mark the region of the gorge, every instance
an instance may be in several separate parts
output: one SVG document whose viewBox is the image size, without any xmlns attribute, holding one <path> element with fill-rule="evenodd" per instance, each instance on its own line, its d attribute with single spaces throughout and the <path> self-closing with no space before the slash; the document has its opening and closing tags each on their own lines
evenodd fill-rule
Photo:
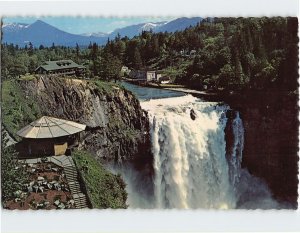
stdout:
<svg viewBox="0 0 300 233">
<path fill-rule="evenodd" d="M 120 173 L 126 184 L 129 208 L 173 208 L 184 209 L 188 208 L 243 209 L 266 209 L 297 208 L 297 145 L 293 146 L 297 140 L 297 131 L 291 129 L 297 122 L 293 104 L 285 98 L 272 100 L 261 97 L 260 101 L 252 102 L 236 98 L 213 102 L 174 91 L 141 87 L 125 83 L 117 84 L 103 82 L 49 77 L 41 77 L 28 81 L 21 81 L 17 84 L 24 94 L 24 101 L 32 100 L 38 104 L 40 113 L 72 120 L 86 124 L 87 130 L 79 147 L 88 151 L 101 163 L 113 173 Z M 272 115 L 276 101 L 278 105 L 278 112 L 289 121 L 285 122 L 277 115 Z M 248 103 L 248 108 L 243 107 L 242 103 Z M 284 102 L 291 104 L 282 108 Z M 281 177 L 281 179 L 272 179 L 272 177 Z"/>
<path fill-rule="evenodd" d="M 183 96 L 179 91 L 177 97 L 167 92 L 163 95 L 161 90 L 148 90 L 155 98 L 150 100 L 145 99 L 145 91 L 140 93 L 135 86 L 125 84 L 126 87 L 134 91 L 141 100 L 141 105 L 148 113 L 150 123 L 151 145 L 154 158 L 153 201 L 147 205 L 153 208 L 210 208 L 225 209 L 229 208 L 266 209 L 295 208 L 295 204 L 291 202 L 278 201 L 278 195 L 274 197 L 273 190 L 269 189 L 268 179 L 262 176 L 258 177 L 249 173 L 247 166 L 243 161 L 244 144 L 247 140 L 243 121 L 238 110 L 231 109 L 228 105 L 221 102 L 208 102 L 189 95 Z M 139 203 L 133 201 L 130 206 L 139 207 Z M 253 124 L 250 120 L 246 125 Z M 144 188 L 141 181 L 140 189 Z M 129 193 L 136 192 L 131 189 Z M 259 160 L 255 163 L 259 166 Z M 143 200 L 148 199 L 144 196 Z"/>
</svg>

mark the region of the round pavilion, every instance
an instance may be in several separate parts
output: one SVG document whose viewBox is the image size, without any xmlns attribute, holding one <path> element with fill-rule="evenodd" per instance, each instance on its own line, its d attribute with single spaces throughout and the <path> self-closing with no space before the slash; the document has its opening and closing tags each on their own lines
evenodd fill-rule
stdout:
<svg viewBox="0 0 300 233">
<path fill-rule="evenodd" d="M 80 139 L 80 132 L 85 131 L 86 125 L 81 124 L 71 121 L 56 118 L 47 116 L 44 116 L 39 119 L 31 123 L 20 130 L 16 134 L 23 138 L 23 139 L 18 148 L 19 154 L 23 157 L 39 157 L 55 155 L 62 155 L 66 153 L 68 146 L 73 144 Z"/>
</svg>

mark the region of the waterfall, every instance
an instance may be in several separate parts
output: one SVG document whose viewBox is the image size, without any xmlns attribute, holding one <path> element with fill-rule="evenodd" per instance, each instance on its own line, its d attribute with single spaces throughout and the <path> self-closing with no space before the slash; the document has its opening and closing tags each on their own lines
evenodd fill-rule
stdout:
<svg viewBox="0 0 300 233">
<path fill-rule="evenodd" d="M 241 172 L 241 167 L 242 159 L 244 144 L 244 129 L 242 120 L 241 120 L 239 112 L 234 112 L 234 116 L 230 119 L 227 125 L 227 129 L 226 131 L 229 136 L 227 136 L 227 141 L 226 139 L 227 147 L 227 154 L 226 156 L 228 161 L 229 169 L 229 175 L 230 181 L 233 186 L 235 193 L 238 192 L 237 187 L 238 184 L 242 173 Z"/>
<path fill-rule="evenodd" d="M 243 146 L 243 129 L 241 120 L 237 114 L 233 122 L 234 145 L 230 162 L 227 161 L 226 155 L 225 129 L 227 122 L 226 112 L 229 108 L 228 106 L 210 102 L 202 102 L 197 98 L 187 95 L 188 96 L 153 100 L 141 103 L 142 107 L 148 111 L 151 128 L 152 151 L 154 156 L 155 181 L 155 199 L 157 208 L 178 208 L 182 209 L 191 208 L 236 208 L 236 203 L 235 192 L 233 187 L 239 176 L 234 173 L 239 172 Z"/>
<path fill-rule="evenodd" d="M 190 95 L 185 96 L 156 99 L 141 102 L 142 108 L 148 112 L 152 147 L 152 153 L 154 157 L 153 165 L 155 177 L 149 177 L 129 166 L 118 170 L 122 175 L 127 184 L 126 188 L 129 195 L 128 204 L 130 208 L 161 208 L 194 209 L 198 208 L 231 209 L 237 208 L 248 209 L 292 208 L 286 203 L 279 203 L 272 198 L 272 194 L 264 181 L 251 175 L 246 169 L 241 167 L 244 143 L 244 127 L 239 112 L 230 109 L 228 105 L 211 102 L 205 102 Z"/>
</svg>

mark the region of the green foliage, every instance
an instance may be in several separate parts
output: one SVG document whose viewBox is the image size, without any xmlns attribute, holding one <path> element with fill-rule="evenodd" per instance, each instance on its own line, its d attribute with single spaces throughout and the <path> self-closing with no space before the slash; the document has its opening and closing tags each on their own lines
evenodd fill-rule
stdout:
<svg viewBox="0 0 300 233">
<path fill-rule="evenodd" d="M 3 124 L 9 133 L 17 139 L 18 139 L 16 132 L 26 125 L 33 121 L 42 116 L 40 109 L 36 101 L 28 95 L 27 97 L 22 90 L 19 83 L 14 80 L 4 80 L 2 84 L 2 119 Z"/>
<path fill-rule="evenodd" d="M 208 82 L 210 89 L 224 88 L 228 90 L 239 90 L 247 88 L 263 89 L 274 88 L 295 90 L 297 87 L 297 76 L 295 72 L 296 68 L 297 55 L 285 56 L 289 47 L 295 47 L 298 40 L 295 31 L 297 31 L 297 18 L 278 18 L 222 18 L 216 19 L 211 23 L 204 22 L 192 29 L 186 30 L 193 34 L 198 31 L 202 32 L 203 41 L 199 45 L 198 56 L 195 57 L 193 63 L 187 68 L 186 76 L 176 80 L 180 83 L 196 88 L 201 88 L 199 82 L 203 84 Z M 293 62 L 294 66 L 289 66 L 294 75 L 286 76 L 287 70 L 283 64 L 288 65 L 287 60 Z M 285 87 L 281 84 L 288 79 L 295 85 L 292 88 L 287 82 Z"/>
<path fill-rule="evenodd" d="M 21 81 L 31 81 L 36 79 L 37 77 L 34 75 L 28 73 L 24 75 L 21 75 L 19 79 Z"/>
<path fill-rule="evenodd" d="M 223 88 L 227 90 L 258 89 L 274 88 L 295 91 L 298 86 L 298 39 L 297 35 L 298 29 L 298 18 L 286 17 L 277 17 L 269 18 L 263 17 L 261 18 L 223 18 L 205 19 L 193 27 L 173 33 L 163 33 L 143 32 L 131 39 L 127 37 L 122 38 L 118 34 L 114 40 L 108 40 L 106 46 L 100 46 L 91 43 L 88 48 L 55 46 L 48 48 L 41 46 L 37 49 L 32 44 L 24 48 L 6 44 L 2 44 L 2 75 L 4 79 L 17 77 L 26 73 L 32 73 L 36 67 L 46 60 L 72 59 L 80 64 L 85 64 L 87 68 L 87 77 L 92 78 L 97 77 L 104 80 L 117 80 L 120 76 L 121 65 L 125 65 L 132 69 L 150 69 L 163 70 L 166 75 L 170 76 L 175 83 L 181 84 L 191 87 L 201 89 L 208 84 L 211 89 Z"/>
<path fill-rule="evenodd" d="M 137 69 L 141 69 L 143 65 L 142 64 L 141 54 L 140 53 L 138 48 L 136 47 L 134 50 L 134 52 L 132 66 Z"/>
<path fill-rule="evenodd" d="M 118 57 L 113 55 L 109 53 L 105 54 L 101 61 L 100 70 L 100 75 L 102 79 L 107 80 L 116 80 L 120 79 L 120 75 L 122 64 Z"/>
<path fill-rule="evenodd" d="M 22 188 L 27 181 L 28 183 L 28 174 L 26 171 L 18 161 L 17 158 L 17 153 L 15 150 L 14 145 L 11 145 L 7 147 L 5 146 L 7 142 L 6 137 L 4 132 L 2 130 L 2 142 L 1 165 L 1 178 L 2 200 L 6 201 L 12 198 L 14 198 L 14 192 L 20 190 L 22 190 Z"/>
<path fill-rule="evenodd" d="M 111 82 L 98 79 L 95 79 L 90 81 L 91 82 L 93 82 L 96 86 L 99 91 L 103 93 L 111 94 L 117 89 L 115 88 L 120 88 L 118 84 L 116 83 Z"/>
<path fill-rule="evenodd" d="M 230 64 L 226 64 L 220 69 L 219 80 L 219 86 L 221 87 L 225 87 L 231 84 L 233 84 L 234 80 L 235 77 L 233 68 Z"/>
<path fill-rule="evenodd" d="M 1 44 L 1 64 L 2 78 L 5 79 L 14 78 L 18 77 L 27 73 L 33 73 L 37 67 L 46 61 L 51 60 L 71 59 L 81 64 L 85 63 L 90 59 L 90 55 L 86 49 L 82 51 L 78 48 L 71 48 L 63 46 L 53 46 L 49 48 L 42 46 L 42 45 L 36 48 L 32 44 L 23 48 L 24 47 L 19 47 L 12 44 Z"/>
<path fill-rule="evenodd" d="M 207 85 L 211 89 L 241 90 L 249 88 L 260 89 L 266 89 L 271 88 L 284 89 L 292 91 L 297 89 L 297 63 L 298 59 L 297 52 L 297 29 L 298 23 L 297 18 L 284 18 L 280 17 L 268 18 L 223 18 L 205 19 L 195 27 L 191 27 L 174 33 L 160 33 L 144 32 L 130 40 L 122 38 L 117 41 L 124 41 L 125 51 L 121 60 L 126 65 L 134 69 L 146 68 L 163 70 L 165 74 L 171 76 L 174 82 L 195 88 L 200 89 Z M 117 40 L 108 42 L 110 48 L 116 47 Z M 196 51 L 195 55 L 190 54 L 191 50 Z"/>
<path fill-rule="evenodd" d="M 126 202 L 127 198 L 127 194 L 125 190 L 126 185 L 122 179 L 120 175 L 115 175 L 107 171 L 89 152 L 76 150 L 73 154 L 74 159 L 77 167 L 80 172 L 86 186 L 88 195 L 92 204 L 93 208 L 114 208 L 112 209 L 121 208 L 127 208 Z"/>
</svg>

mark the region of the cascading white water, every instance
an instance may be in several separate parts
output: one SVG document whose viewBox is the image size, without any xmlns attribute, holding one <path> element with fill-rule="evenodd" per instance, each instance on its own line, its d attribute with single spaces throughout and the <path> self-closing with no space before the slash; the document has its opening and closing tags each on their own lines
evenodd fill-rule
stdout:
<svg viewBox="0 0 300 233">
<path fill-rule="evenodd" d="M 259 209 L 292 208 L 288 203 L 280 203 L 273 199 L 271 191 L 263 180 L 250 174 L 246 168 L 241 168 L 244 143 L 244 130 L 243 123 L 238 112 L 231 110 L 229 106 L 216 103 L 204 102 L 190 95 L 186 96 L 182 93 L 173 91 L 135 86 L 127 83 L 125 87 L 135 93 L 141 102 L 142 108 L 148 112 L 150 124 L 154 162 L 155 177 L 137 170 L 130 166 L 117 169 L 127 183 L 128 201 L 129 208 L 226 208 Z M 154 100 L 145 101 L 150 98 Z"/>
<path fill-rule="evenodd" d="M 210 102 L 204 102 L 188 94 L 188 96 L 160 99 L 141 102 L 141 106 L 148 112 L 151 129 L 152 151 L 154 156 L 155 184 L 155 208 L 215 208 L 219 209 L 236 208 L 257 209 L 292 208 L 286 203 L 279 203 L 272 198 L 272 194 L 263 180 L 253 176 L 245 169 L 241 168 L 244 143 L 244 130 L 243 123 L 238 112 L 230 110 L 228 106 Z M 227 112 L 230 117 L 226 118 Z"/>
<path fill-rule="evenodd" d="M 243 123 L 240 117 L 239 112 L 235 112 L 235 114 L 234 118 L 228 127 L 229 129 L 232 133 L 232 146 L 233 147 L 229 148 L 229 154 L 227 154 L 227 158 L 229 165 L 229 173 L 230 181 L 236 193 L 239 190 L 236 190 L 241 174 L 241 167 L 242 159 L 244 144 L 244 130 Z"/>
<path fill-rule="evenodd" d="M 236 208 L 236 199 L 235 190 L 233 187 L 238 180 L 240 169 L 240 165 L 242 157 L 243 141 L 243 129 L 241 120 L 238 113 L 233 121 L 234 144 L 229 166 L 226 157 L 225 129 L 227 121 L 226 112 L 230 107 L 209 102 L 202 102 L 196 98 L 189 95 L 188 96 L 146 101 L 141 103 L 142 107 L 148 111 L 151 128 L 152 146 L 152 150 L 154 157 L 155 181 L 155 196 L 157 208 Z"/>
</svg>

